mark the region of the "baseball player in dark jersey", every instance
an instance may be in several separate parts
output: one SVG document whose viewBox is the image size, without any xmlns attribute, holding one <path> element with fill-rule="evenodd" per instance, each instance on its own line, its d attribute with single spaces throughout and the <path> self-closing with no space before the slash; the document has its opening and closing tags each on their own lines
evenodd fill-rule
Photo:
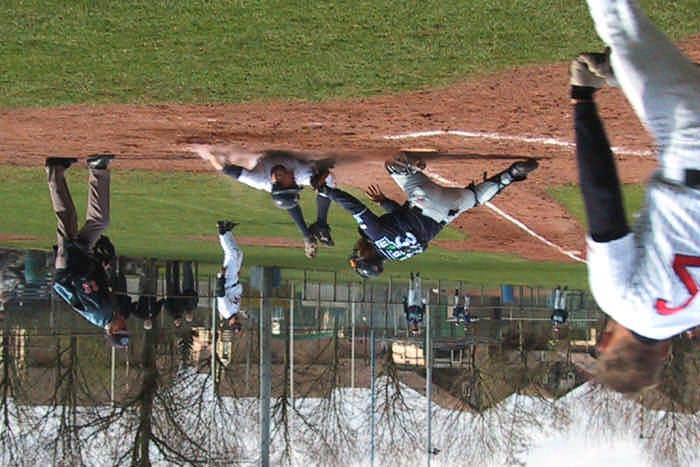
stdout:
<svg viewBox="0 0 700 467">
<path fill-rule="evenodd" d="M 333 162 L 326 160 L 321 161 L 307 160 L 289 151 L 267 151 L 259 154 L 236 151 L 224 151 L 216 155 L 209 146 L 191 146 L 198 155 L 209 162 L 213 167 L 234 179 L 253 188 L 269 192 L 276 207 L 287 211 L 303 236 L 306 256 L 311 259 L 316 256 L 318 242 L 330 247 L 334 245 L 328 220 L 330 201 L 326 194 L 318 193 L 316 197 L 317 211 L 317 221 L 307 226 L 299 203 L 300 193 L 304 186 L 315 186 L 319 180 L 324 179 L 329 186 L 334 186 L 334 178 L 329 172 Z M 243 158 L 251 161 L 252 168 L 248 169 L 229 160 L 229 155 L 235 155 L 237 161 Z"/>
<path fill-rule="evenodd" d="M 620 392 L 634 392 L 657 383 L 670 348 L 670 338 L 700 324 L 700 300 L 696 300 L 699 292 L 700 266 L 700 69 L 682 54 L 642 13 L 637 2 L 630 0 L 589 0 L 588 4 L 597 32 L 610 49 L 606 54 L 581 54 L 571 65 L 571 85 L 579 176 L 588 220 L 587 253 L 589 280 L 593 295 L 604 312 L 611 317 L 600 339 L 596 379 Z M 619 85 L 640 119 L 654 138 L 657 145 L 659 168 L 649 181 L 645 203 L 633 233 L 627 224 L 618 177 L 611 149 L 594 101 L 595 91 L 606 83 Z"/>
<path fill-rule="evenodd" d="M 320 185 L 319 190 L 352 214 L 359 225 L 360 237 L 356 243 L 350 261 L 352 268 L 363 277 L 379 276 L 384 270 L 384 261 L 403 261 L 423 252 L 434 237 L 446 226 L 464 212 L 490 200 L 513 182 L 525 180 L 528 174 L 537 168 L 537 161 L 530 159 L 514 163 L 507 169 L 476 185 L 472 184 L 464 188 L 449 188 L 437 184 L 421 171 L 426 163 L 413 155 L 401 154 L 392 160 L 386 162 L 385 168 L 402 190 L 407 194 L 408 200 L 402 205 L 386 197 L 377 185 L 370 186 L 365 193 L 371 200 L 381 205 L 387 213 L 378 217 L 355 197 L 339 189 L 326 185 Z"/>
</svg>

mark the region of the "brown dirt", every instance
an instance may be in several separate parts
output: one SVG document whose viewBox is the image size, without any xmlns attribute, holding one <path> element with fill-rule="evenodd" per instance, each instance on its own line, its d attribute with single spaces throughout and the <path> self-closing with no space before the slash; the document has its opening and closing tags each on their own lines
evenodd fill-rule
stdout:
<svg viewBox="0 0 700 467">
<path fill-rule="evenodd" d="M 0 233 L 0 242 L 21 241 L 33 241 L 37 238 L 33 236 L 24 235 L 20 235 L 8 233 Z"/>
<path fill-rule="evenodd" d="M 304 248 L 304 243 L 300 240 L 291 239 L 283 237 L 266 237 L 258 236 L 252 237 L 240 236 L 236 236 L 237 243 L 243 246 L 263 246 L 287 248 Z M 189 240 L 198 240 L 212 242 L 219 242 L 217 235 L 198 235 L 185 237 Z"/>
<path fill-rule="evenodd" d="M 0 155 L 2 163 L 39 166 L 48 154 L 86 154 L 103 151 L 120 154 L 116 167 L 171 171 L 208 171 L 207 165 L 184 149 L 188 143 L 228 143 L 252 150 L 282 148 L 336 153 L 341 162 L 335 171 L 340 184 L 364 188 L 370 182 L 382 183 L 389 195 L 401 196 L 382 168 L 382 162 L 400 148 L 410 146 L 433 147 L 455 156 L 431 161 L 429 168 L 438 174 L 465 183 L 508 166 L 516 157 L 538 156 L 542 167 L 526 182 L 505 190 L 493 203 L 545 237 L 569 250 L 584 250 L 582 227 L 545 193 L 549 187 L 577 182 L 573 151 L 568 148 L 473 138 L 439 137 L 400 141 L 385 140 L 382 136 L 414 131 L 448 129 L 572 140 L 571 109 L 569 105 L 566 64 L 518 68 L 445 88 L 376 97 L 319 103 L 301 102 L 272 102 L 235 105 L 152 105 L 70 106 L 54 108 L 0 109 Z M 487 209 L 479 208 L 464 214 L 453 225 L 469 234 L 469 241 L 440 242 L 448 249 L 514 253 L 527 258 L 569 261 L 565 256 L 537 241 Z M 653 149 L 650 140 L 619 90 L 605 89 L 599 92 L 598 103 L 613 144 L 636 150 Z M 655 167 L 654 157 L 622 156 L 617 157 L 623 182 L 644 181 Z M 682 45 L 696 61 L 700 56 L 700 35 Z M 275 245 L 285 240 L 261 239 Z"/>
</svg>

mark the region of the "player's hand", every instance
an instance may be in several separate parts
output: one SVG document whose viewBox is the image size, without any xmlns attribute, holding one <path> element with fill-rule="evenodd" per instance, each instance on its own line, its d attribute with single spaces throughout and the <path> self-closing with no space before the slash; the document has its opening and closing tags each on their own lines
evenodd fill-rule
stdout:
<svg viewBox="0 0 700 467">
<path fill-rule="evenodd" d="M 187 147 L 187 149 L 196 154 L 202 159 L 207 162 L 215 169 L 219 171 L 223 170 L 223 164 L 219 157 L 213 154 L 212 150 L 210 145 L 193 144 Z"/>
<path fill-rule="evenodd" d="M 369 199 L 377 203 L 381 203 L 387 199 L 386 197 L 378 185 L 370 185 L 365 192 Z"/>
</svg>

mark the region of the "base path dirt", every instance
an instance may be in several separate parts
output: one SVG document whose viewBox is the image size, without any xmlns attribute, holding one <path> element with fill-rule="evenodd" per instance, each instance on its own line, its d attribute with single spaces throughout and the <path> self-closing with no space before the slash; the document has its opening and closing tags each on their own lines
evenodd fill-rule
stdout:
<svg viewBox="0 0 700 467">
<path fill-rule="evenodd" d="M 283 148 L 336 154 L 340 162 L 335 172 L 340 185 L 363 188 L 370 183 L 380 183 L 388 194 L 400 199 L 402 195 L 383 169 L 383 161 L 404 147 L 431 147 L 449 155 L 428 162 L 430 172 L 464 185 L 507 167 L 519 157 L 538 157 L 541 168 L 526 181 L 508 188 L 492 202 L 543 237 L 566 250 L 584 251 L 583 227 L 547 194 L 548 188 L 576 183 L 576 166 L 572 147 L 565 144 L 573 142 L 572 115 L 568 95 L 567 64 L 518 68 L 444 88 L 377 97 L 317 103 L 303 102 L 272 102 L 235 105 L 148 105 L 70 106 L 54 108 L 0 109 L 0 160 L 5 164 L 41 166 L 46 155 L 85 155 L 96 152 L 112 152 L 120 155 L 115 167 L 170 171 L 209 171 L 209 167 L 185 148 L 190 143 L 226 143 L 253 150 Z M 440 242 L 445 249 L 513 253 L 529 259 L 571 261 L 567 256 L 534 238 L 483 206 L 461 216 L 453 225 L 469 235 L 469 241 Z M 623 182 L 636 183 L 646 180 L 657 164 L 651 153 L 653 145 L 619 89 L 604 89 L 598 93 L 600 110 L 613 145 L 624 148 L 617 158 Z M 390 135 L 447 130 L 466 132 L 407 139 L 386 139 Z M 695 60 L 700 57 L 697 37 L 682 45 Z"/>
</svg>

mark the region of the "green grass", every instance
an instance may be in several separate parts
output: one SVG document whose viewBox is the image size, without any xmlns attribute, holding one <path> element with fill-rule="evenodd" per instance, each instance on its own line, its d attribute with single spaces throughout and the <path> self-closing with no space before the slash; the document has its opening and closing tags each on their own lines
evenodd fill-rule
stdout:
<svg viewBox="0 0 700 467">
<path fill-rule="evenodd" d="M 549 188 L 548 192 L 555 200 L 564 206 L 567 211 L 583 225 L 587 225 L 583 200 L 578 186 L 572 185 Z M 641 185 L 633 185 L 623 185 L 623 200 L 628 222 L 632 225 L 634 216 L 641 207 L 644 200 L 645 187 Z"/>
<path fill-rule="evenodd" d="M 0 106 L 43 106 L 73 103 L 152 102 L 236 102 L 273 99 L 318 99 L 376 94 L 448 84 L 474 74 L 521 64 L 564 61 L 584 49 L 601 48 L 583 1 L 507 0 L 477 0 L 461 1 L 427 0 L 422 2 L 345 0 L 306 2 L 296 0 L 218 1 L 193 0 L 89 1 L 7 0 L 0 3 L 0 48 L 3 57 L 0 78 Z M 646 10 L 671 37 L 678 38 L 700 31 L 700 0 L 643 1 Z"/>
<path fill-rule="evenodd" d="M 296 239 L 301 238 L 287 214 L 273 206 L 268 195 L 212 174 L 156 173 L 144 171 L 115 171 L 113 175 L 112 192 L 111 226 L 107 232 L 121 254 L 138 257 L 193 259 L 214 264 L 220 261 L 221 253 L 216 237 L 215 223 L 217 219 L 229 217 L 241 222 L 235 234 L 241 237 L 281 237 Z M 424 275 L 438 278 L 467 280 L 474 283 L 495 284 L 505 282 L 547 285 L 563 282 L 584 285 L 583 267 L 577 265 L 526 261 L 504 255 L 461 253 L 430 247 L 427 252 L 409 262 L 390 264 L 387 269 L 390 274 L 404 274 L 412 270 L 421 270 Z M 54 242 L 55 224 L 43 170 L 0 166 L 0 199 L 4 200 L 0 234 L 19 234 L 36 237 L 30 241 L 5 241 L 3 246 L 49 248 Z M 318 257 L 312 261 L 305 259 L 301 248 L 245 247 L 245 265 L 275 265 L 291 268 L 312 268 L 343 271 L 349 269 L 346 261 L 356 237 L 357 227 L 352 217 L 336 206 L 332 206 L 329 220 L 333 227 L 336 248 L 322 248 Z M 81 218 L 85 208 L 87 171 L 73 167 L 68 173 L 68 181 Z M 304 190 L 303 207 L 309 218 L 315 217 L 315 203 L 312 193 Z M 449 227 L 439 235 L 438 239 L 463 239 L 464 235 Z"/>
</svg>

